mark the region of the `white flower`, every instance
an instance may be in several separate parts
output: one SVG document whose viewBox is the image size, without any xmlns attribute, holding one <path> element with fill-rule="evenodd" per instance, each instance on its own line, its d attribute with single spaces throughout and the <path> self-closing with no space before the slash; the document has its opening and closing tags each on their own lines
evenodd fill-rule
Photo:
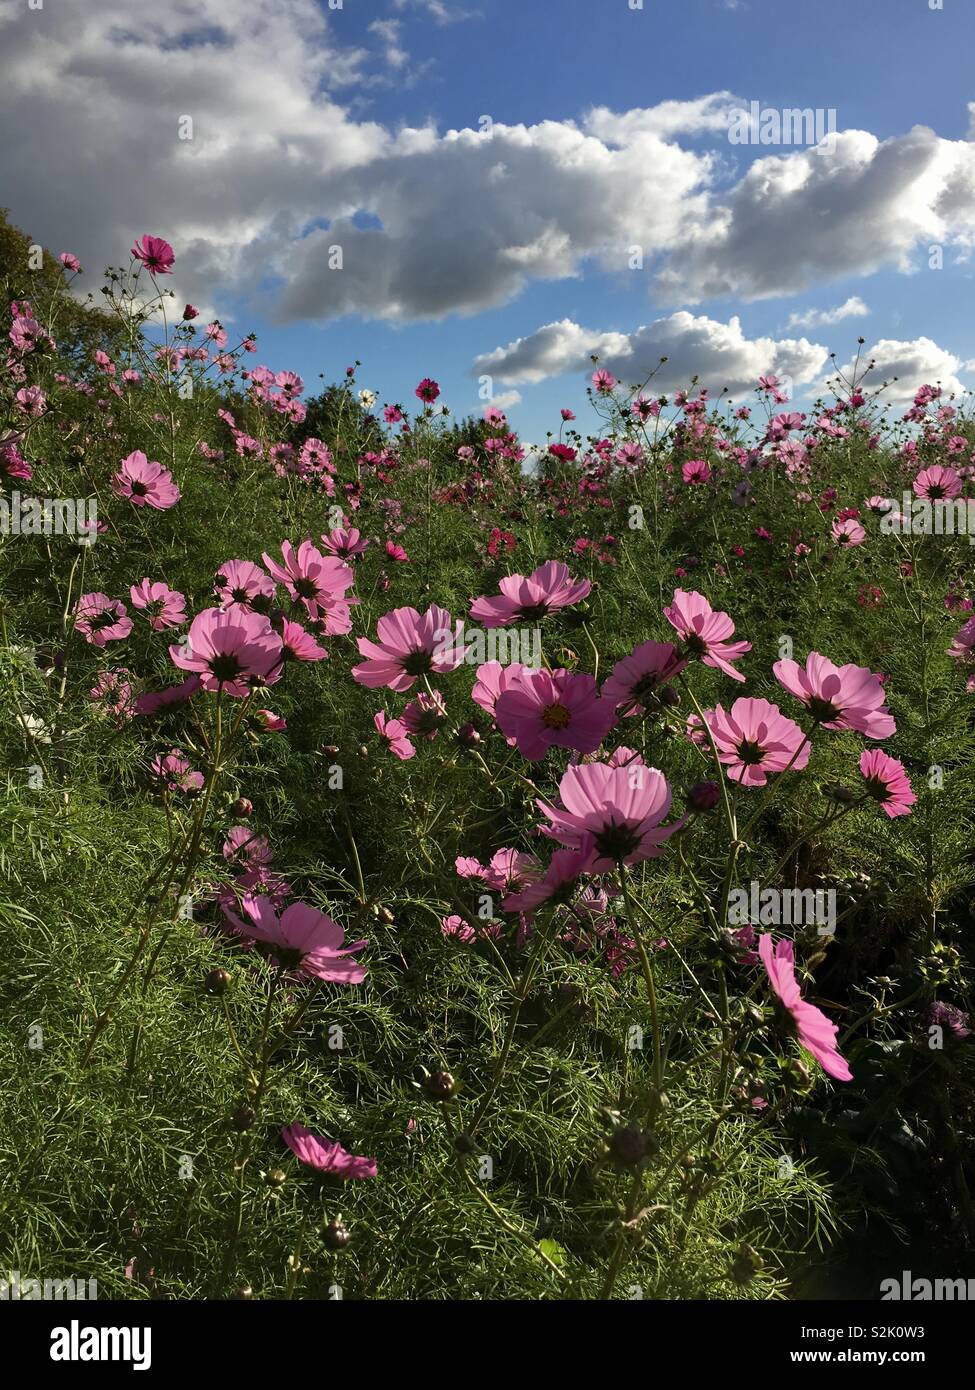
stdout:
<svg viewBox="0 0 975 1390">
<path fill-rule="evenodd" d="M 51 744 L 51 732 L 41 719 L 29 714 L 15 714 L 15 721 L 20 727 L 25 736 L 38 743 Z"/>
<path fill-rule="evenodd" d="M 363 388 L 359 391 L 358 396 L 361 403 L 366 409 L 371 409 L 375 404 L 378 398 L 377 393 L 371 390 Z"/>
</svg>

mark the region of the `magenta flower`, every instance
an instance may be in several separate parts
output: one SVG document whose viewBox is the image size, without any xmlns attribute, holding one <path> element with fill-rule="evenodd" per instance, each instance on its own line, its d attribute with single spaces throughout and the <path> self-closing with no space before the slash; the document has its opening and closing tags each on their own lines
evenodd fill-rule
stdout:
<svg viewBox="0 0 975 1390">
<path fill-rule="evenodd" d="M 254 613 L 206 609 L 192 620 L 186 642 L 181 646 L 170 646 L 170 656 L 176 667 L 199 674 L 204 688 L 210 691 L 223 691 L 234 697 L 248 696 L 255 685 L 270 685 L 279 679 L 283 658 L 282 642 L 266 618 Z"/>
<path fill-rule="evenodd" d="M 962 488 L 961 478 L 956 470 L 938 465 L 933 465 L 918 473 L 913 482 L 912 487 L 916 496 L 934 501 L 954 499 L 960 495 Z"/>
<path fill-rule="evenodd" d="M 122 727 L 136 712 L 134 691 L 130 680 L 131 672 L 124 668 L 99 673 L 95 686 L 90 689 L 89 696 L 94 703 L 101 705 L 106 712 L 112 715 L 118 727 Z"/>
<path fill-rule="evenodd" d="M 440 691 L 435 690 L 430 693 L 422 692 L 404 708 L 402 722 L 410 734 L 430 740 L 435 738 L 446 721 L 447 717 L 446 703 Z"/>
<path fill-rule="evenodd" d="M 540 831 L 570 848 L 581 849 L 588 838 L 592 839 L 593 859 L 590 872 L 606 872 L 621 863 L 634 864 L 662 855 L 664 842 L 680 827 L 680 822 L 667 826 L 661 825 L 671 806 L 672 794 L 666 778 L 657 770 L 640 763 L 615 767 L 602 763 L 575 764 L 567 768 L 559 784 L 560 808 L 539 800 L 537 804 L 550 823 Z"/>
<path fill-rule="evenodd" d="M 59 261 L 69 272 L 74 273 L 80 272 L 81 268 L 81 263 L 73 253 L 63 252 L 58 255 Z"/>
<path fill-rule="evenodd" d="M 361 537 L 361 533 L 355 528 L 335 528 L 329 533 L 322 535 L 321 540 L 324 549 L 342 559 L 348 559 L 353 556 L 363 553 L 368 548 L 369 542 Z"/>
<path fill-rule="evenodd" d="M 783 771 L 788 768 L 800 771 L 807 765 L 810 749 L 808 740 L 798 725 L 781 714 L 777 706 L 765 700 L 744 697 L 736 700 L 729 713 L 719 703 L 713 710 L 705 711 L 705 718 L 714 738 L 720 761 L 726 768 L 728 777 L 744 786 L 761 787 L 767 783 L 767 774 Z M 703 742 L 705 737 L 702 729 L 695 740 Z"/>
<path fill-rule="evenodd" d="M 536 621 L 553 612 L 581 601 L 591 592 L 591 583 L 587 580 L 576 581 L 572 578 L 566 565 L 560 562 L 548 561 L 536 569 L 530 576 L 512 575 L 500 580 L 501 595 L 496 597 L 481 597 L 475 600 L 470 609 L 470 617 L 487 628 L 506 626 L 518 620 Z"/>
<path fill-rule="evenodd" d="M 131 248 L 131 254 L 143 263 L 152 274 L 171 274 L 175 259 L 173 248 L 164 239 L 146 234 L 139 240 Z"/>
<path fill-rule="evenodd" d="M 174 749 L 167 754 L 156 756 L 153 761 L 151 771 L 163 784 L 168 791 L 192 794 L 201 790 L 204 785 L 204 778 L 200 772 L 192 770 L 188 761 L 178 750 Z"/>
<path fill-rule="evenodd" d="M 707 599 L 699 593 L 675 590 L 672 606 L 664 609 L 664 616 L 683 639 L 688 657 L 699 657 L 704 664 L 719 670 L 736 680 L 742 681 L 746 678 L 730 664 L 751 650 L 751 644 L 745 641 L 729 642 L 735 631 L 735 625 L 727 613 L 713 610 Z"/>
<path fill-rule="evenodd" d="M 464 660 L 465 648 L 462 643 L 462 622 L 454 624 L 448 612 L 435 604 L 422 615 L 413 607 L 405 607 L 392 610 L 379 619 L 377 625 L 378 644 L 362 637 L 356 640 L 360 654 L 367 659 L 352 669 L 352 675 L 357 682 L 369 688 L 387 687 L 399 692 L 409 690 L 419 676 L 432 673 L 443 674 L 455 669 Z"/>
<path fill-rule="evenodd" d="M 638 645 L 627 657 L 616 663 L 611 674 L 603 683 L 602 692 L 604 696 L 613 700 L 621 714 L 631 716 L 644 714 L 647 703 L 662 687 L 684 670 L 688 662 L 672 644 L 648 641 Z"/>
<path fill-rule="evenodd" d="M 885 703 L 884 690 L 879 678 L 867 668 L 851 664 L 838 667 L 817 652 L 810 652 L 804 669 L 790 659 L 774 663 L 773 671 L 780 683 L 806 706 L 817 722 L 832 730 L 854 730 L 874 739 L 888 738 L 896 732 L 896 724 Z"/>
<path fill-rule="evenodd" d="M 406 724 L 397 719 L 389 719 L 383 711 L 379 711 L 374 716 L 374 724 L 379 734 L 386 742 L 391 752 L 401 760 L 409 760 L 415 755 L 416 749 L 409 737 L 409 733 Z"/>
<path fill-rule="evenodd" d="M 887 816 L 893 818 L 911 813 L 910 809 L 917 799 L 902 763 L 877 748 L 863 751 L 859 763 L 859 769 L 865 780 L 867 793 L 879 803 Z"/>
<path fill-rule="evenodd" d="M 831 531 L 833 538 L 841 547 L 857 547 L 866 540 L 866 530 L 855 518 L 847 518 L 838 518 L 832 523 Z"/>
<path fill-rule="evenodd" d="M 464 879 L 477 878 L 493 891 L 501 893 L 516 892 L 539 877 L 541 872 L 541 864 L 535 855 L 507 847 L 498 850 L 486 866 L 473 857 L 458 856 L 455 861 L 455 868 L 458 875 Z"/>
<path fill-rule="evenodd" d="M 314 637 L 299 624 L 289 619 L 284 619 L 280 631 L 284 658 L 308 662 L 327 659 L 328 651 L 315 641 Z"/>
<path fill-rule="evenodd" d="M 839 1052 L 836 1043 L 838 1029 L 819 1008 L 802 1000 L 795 976 L 793 943 L 783 938 L 774 947 L 770 933 L 759 936 L 759 952 L 773 991 L 792 1018 L 800 1043 L 820 1064 L 827 1074 L 840 1081 L 852 1081 L 851 1069 Z"/>
<path fill-rule="evenodd" d="M 365 979 L 367 967 L 351 958 L 369 944 L 364 939 L 345 947 L 342 927 L 316 908 L 305 903 L 292 903 L 279 916 L 269 897 L 248 895 L 241 902 L 247 921 L 224 908 L 225 914 L 237 930 L 271 948 L 274 960 L 282 966 L 322 980 L 347 984 L 359 984 Z"/>
<path fill-rule="evenodd" d="M 681 470 L 683 483 L 690 486 L 700 486 L 708 482 L 712 476 L 712 471 L 706 460 L 691 460 L 684 463 Z"/>
<path fill-rule="evenodd" d="M 438 383 L 430 378 L 423 378 L 415 390 L 415 395 L 422 401 L 428 404 L 434 403 L 438 398 L 440 394 L 440 389 Z"/>
<path fill-rule="evenodd" d="M 293 600 L 303 604 L 310 618 L 314 620 L 327 613 L 330 605 L 340 601 L 349 602 L 342 598 L 354 582 L 354 572 L 345 562 L 333 556 L 324 557 L 309 539 L 299 545 L 297 554 L 288 540 L 282 543 L 283 565 L 276 562 L 265 552 L 262 556 L 265 565 L 275 579 L 286 587 Z"/>
<path fill-rule="evenodd" d="M 494 718 L 498 696 L 505 690 L 514 686 L 526 668 L 520 663 L 511 663 L 505 667 L 495 660 L 478 666 L 476 673 L 476 678 L 471 695 L 471 699 Z"/>
<path fill-rule="evenodd" d="M 153 582 L 147 576 L 139 584 L 130 586 L 131 601 L 134 607 L 144 612 L 152 628 L 157 631 L 161 631 L 178 626 L 186 620 L 185 596 L 178 591 L 171 590 L 165 582 L 159 581 Z"/>
<path fill-rule="evenodd" d="M 171 705 L 186 702 L 203 687 L 199 676 L 193 674 L 178 686 L 168 687 L 161 691 L 146 692 L 136 698 L 135 707 L 136 714 L 145 716 L 154 714 Z"/>
<path fill-rule="evenodd" d="M 149 461 L 142 451 L 136 450 L 122 460 L 119 471 L 113 477 L 112 488 L 116 495 L 126 498 L 137 506 L 147 506 L 160 510 L 170 509 L 182 496 L 169 471 L 156 461 Z"/>
<path fill-rule="evenodd" d="M 345 1151 L 338 1142 L 320 1138 L 297 1122 L 281 1130 L 282 1139 L 301 1162 L 317 1170 L 346 1180 L 375 1178 L 378 1171 L 376 1160 L 363 1156 L 356 1156 Z"/>
<path fill-rule="evenodd" d="M 214 588 L 224 610 L 252 610 L 266 612 L 272 605 L 275 595 L 275 584 L 260 566 L 248 560 L 232 560 L 221 566 L 214 579 Z"/>
<path fill-rule="evenodd" d="M 563 669 L 553 671 L 525 669 L 516 681 L 498 697 L 495 710 L 498 726 L 503 734 L 514 739 L 522 755 L 531 761 L 542 759 L 551 746 L 570 748 L 582 753 L 593 753 L 617 721 L 614 702 L 600 696 L 596 682 L 591 675 L 571 673 Z"/>
<path fill-rule="evenodd" d="M 244 864 L 249 869 L 269 864 L 273 859 L 273 852 L 267 838 L 245 825 L 238 825 L 230 829 L 222 848 L 223 857 L 230 863 L 238 865 Z"/>
<path fill-rule="evenodd" d="M 576 887 L 581 876 L 592 872 L 596 855 L 591 837 L 583 836 L 577 848 L 556 850 L 544 873 L 518 892 L 511 893 L 503 899 L 501 906 L 504 912 L 519 913 L 529 922 L 540 906 L 546 902 L 557 904 L 569 902 L 576 895 Z"/>
<path fill-rule="evenodd" d="M 124 639 L 132 630 L 133 624 L 123 603 L 99 592 L 93 592 L 82 595 L 75 607 L 75 630 L 81 633 L 90 644 L 99 647 L 104 647 L 107 642 Z"/>
</svg>

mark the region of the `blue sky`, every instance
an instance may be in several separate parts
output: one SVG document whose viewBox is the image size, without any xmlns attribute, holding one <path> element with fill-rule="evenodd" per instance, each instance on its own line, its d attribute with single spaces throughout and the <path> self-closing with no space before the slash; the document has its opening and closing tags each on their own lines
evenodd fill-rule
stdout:
<svg viewBox="0 0 975 1390">
<path fill-rule="evenodd" d="M 849 359 L 859 334 L 880 348 L 881 372 L 971 385 L 970 247 L 975 243 L 975 147 L 968 141 L 974 95 L 975 6 L 954 0 L 935 10 L 922 0 L 646 0 L 642 11 L 621 0 L 346 0 L 339 11 L 318 0 L 191 0 L 164 9 L 140 0 L 67 0 L 43 20 L 0 2 L 0 42 L 8 37 L 14 90 L 0 100 L 23 135 L 0 159 L 4 197 L 15 219 L 52 247 L 77 249 L 87 265 L 121 260 L 134 234 L 165 234 L 178 251 L 176 289 L 260 337 L 259 360 L 300 371 L 310 388 L 361 358 L 360 384 L 406 402 L 420 376 L 435 375 L 456 413 L 478 409 L 474 360 L 494 353 L 494 390 L 513 400 L 509 416 L 527 439 L 540 440 L 564 403 L 583 412 L 586 348 L 595 345 L 626 379 L 659 353 L 660 329 L 630 340 L 637 329 L 685 312 L 667 325 L 681 369 L 699 353 L 706 384 L 717 392 L 730 372 L 742 397 L 756 368 L 795 371 L 800 401 L 821 382 L 829 349 Z M 834 108 L 842 144 L 832 165 L 802 149 L 730 145 L 724 111 L 733 98 L 771 108 Z M 340 292 L 323 283 L 319 243 L 344 225 L 348 265 Z M 490 149 L 446 140 L 448 130 L 475 130 L 485 114 L 501 128 Z M 199 131 L 191 146 L 171 139 L 171 114 L 194 113 Z M 770 196 L 745 176 L 754 159 L 778 161 Z M 835 323 L 789 319 L 853 302 L 857 310 Z M 637 115 L 636 125 L 586 122 L 592 107 Z M 636 240 L 648 245 L 642 271 L 625 270 L 625 248 Z M 660 125 L 662 103 L 685 103 L 679 118 Z M 943 270 L 928 269 L 930 244 L 943 246 Z"/>
</svg>

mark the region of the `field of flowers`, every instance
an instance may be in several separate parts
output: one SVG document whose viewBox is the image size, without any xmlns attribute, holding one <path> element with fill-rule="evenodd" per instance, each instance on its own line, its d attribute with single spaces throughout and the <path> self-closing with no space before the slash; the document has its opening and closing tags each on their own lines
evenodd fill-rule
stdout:
<svg viewBox="0 0 975 1390">
<path fill-rule="evenodd" d="M 933 384 L 918 382 L 913 405 L 893 407 L 866 359 L 814 410 L 798 411 L 772 376 L 743 403 L 697 381 L 669 399 L 593 366 L 588 421 L 565 409 L 546 442 L 529 450 L 496 407 L 463 421 L 444 410 L 433 361 L 409 402 L 385 401 L 356 363 L 318 393 L 166 292 L 178 248 L 147 234 L 106 278 L 98 310 L 73 299 L 70 252 L 29 270 L 25 237 L 5 229 L 0 387 L 0 680 L 2 759 L 0 930 L 0 1270 L 95 1279 L 103 1297 L 494 1300 L 868 1298 L 903 1268 L 960 1276 L 975 1238 L 972 1041 L 975 589 L 967 523 L 975 501 L 975 418 Z"/>
</svg>

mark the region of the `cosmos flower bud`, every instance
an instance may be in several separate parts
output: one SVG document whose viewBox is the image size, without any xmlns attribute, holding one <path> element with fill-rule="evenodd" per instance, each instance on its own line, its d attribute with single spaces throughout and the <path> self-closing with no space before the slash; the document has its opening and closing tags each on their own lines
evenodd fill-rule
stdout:
<svg viewBox="0 0 975 1390">
<path fill-rule="evenodd" d="M 474 725 L 470 723 L 466 723 L 459 728 L 457 735 L 458 742 L 463 746 L 467 748 L 474 748 L 482 742 L 481 735 Z"/>
<path fill-rule="evenodd" d="M 250 1105 L 240 1105 L 233 1113 L 231 1117 L 231 1125 L 238 1132 L 243 1132 L 252 1127 L 256 1119 L 256 1111 Z"/>
<path fill-rule="evenodd" d="M 437 1071 L 428 1076 L 424 1084 L 426 1091 L 431 1098 L 438 1101 L 445 1101 L 451 1099 L 456 1093 L 456 1082 L 452 1075 L 445 1071 Z"/>
<path fill-rule="evenodd" d="M 287 1181 L 287 1175 L 281 1168 L 275 1168 L 266 1173 L 266 1180 L 269 1185 L 276 1188 L 281 1186 Z"/>
<path fill-rule="evenodd" d="M 703 812 L 713 809 L 720 799 L 720 787 L 715 781 L 704 781 L 696 784 L 690 789 L 687 795 L 688 806 L 694 811 Z"/>
<path fill-rule="evenodd" d="M 654 1135 L 648 1131 L 644 1131 L 635 1126 L 620 1126 L 613 1130 L 607 1142 L 610 1155 L 614 1162 L 623 1167 L 636 1168 L 643 1164 L 659 1147 Z"/>
<path fill-rule="evenodd" d="M 220 995 L 226 991 L 231 981 L 231 974 L 223 968 L 213 968 L 206 976 L 204 980 L 204 988 L 209 994 Z"/>
<path fill-rule="evenodd" d="M 323 1239 L 326 1246 L 331 1250 L 336 1251 L 344 1249 L 349 1243 L 351 1239 L 351 1233 L 343 1222 L 341 1216 L 329 1222 L 323 1229 Z"/>
<path fill-rule="evenodd" d="M 229 808 L 229 813 L 232 818 L 236 820 L 248 820 L 253 813 L 253 804 L 249 799 L 242 797 L 238 797 Z"/>
<path fill-rule="evenodd" d="M 754 1277 L 764 1266 L 764 1261 L 758 1252 L 750 1245 L 743 1243 L 736 1251 L 731 1270 L 731 1278 L 736 1284 L 743 1286 L 751 1282 Z"/>
</svg>

